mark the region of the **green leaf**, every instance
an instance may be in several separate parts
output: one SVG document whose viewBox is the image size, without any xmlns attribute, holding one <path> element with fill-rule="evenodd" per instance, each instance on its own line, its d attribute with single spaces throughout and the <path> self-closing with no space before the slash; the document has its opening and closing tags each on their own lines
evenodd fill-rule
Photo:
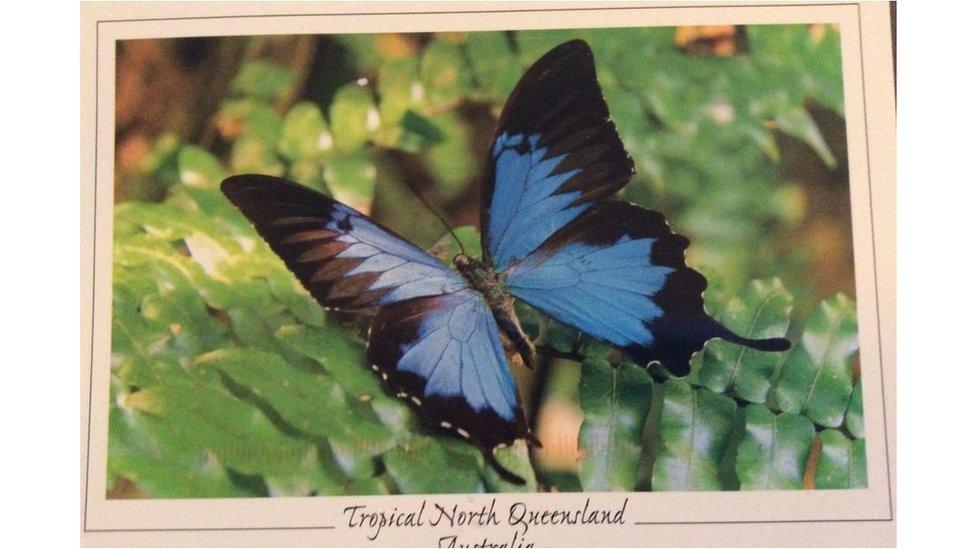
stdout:
<svg viewBox="0 0 976 549">
<path fill-rule="evenodd" d="M 320 304 L 304 289 L 295 277 L 283 264 L 277 256 L 268 252 L 248 254 L 244 257 L 262 262 L 260 270 L 247 271 L 245 267 L 248 261 L 242 261 L 240 256 L 227 266 L 226 271 L 243 270 L 238 274 L 246 274 L 249 280 L 266 280 L 270 291 L 273 298 L 286 307 L 288 312 L 298 320 L 313 327 L 324 325 L 324 311 Z"/>
<path fill-rule="evenodd" d="M 864 438 L 856 439 L 851 442 L 851 486 L 855 488 L 863 488 L 868 486 L 867 471 L 866 443 Z"/>
<path fill-rule="evenodd" d="M 843 117 L 843 84 L 839 33 L 830 25 L 752 25 L 747 28 L 751 52 L 770 76 L 770 80 L 782 86 L 788 86 L 820 103 L 829 107 Z"/>
<path fill-rule="evenodd" d="M 387 61 L 380 69 L 378 82 L 379 108 L 380 116 L 383 122 L 383 127 L 375 136 L 376 143 L 383 146 L 402 149 L 411 152 L 418 152 L 428 145 L 441 141 L 443 137 L 438 128 L 419 113 L 424 110 L 426 89 L 420 79 L 418 58 L 414 57 Z"/>
<path fill-rule="evenodd" d="M 627 150 L 632 150 L 640 156 L 647 156 L 645 147 L 634 142 L 647 128 L 646 114 L 638 97 L 635 93 L 616 87 L 612 87 L 604 90 L 606 100 L 610 113 L 611 120 L 615 123 Z M 651 169 L 652 160 L 648 158 L 634 159 L 647 163 L 646 166 Z M 644 171 L 638 168 L 638 172 Z"/>
<path fill-rule="evenodd" d="M 736 460 L 736 474 L 742 490 L 802 489 L 804 472 L 815 435 L 814 425 L 805 417 L 787 413 L 775 415 L 764 406 L 754 404 L 746 407 L 745 412 L 746 419 L 745 432 L 739 444 Z"/>
<path fill-rule="evenodd" d="M 301 159 L 315 159 L 333 148 L 334 140 L 328 128 L 320 109 L 312 102 L 301 102 L 292 107 L 284 117 L 278 148 L 282 155 L 293 161 Z"/>
<path fill-rule="evenodd" d="M 571 353 L 575 351 L 583 336 L 580 330 L 562 323 L 550 318 L 543 318 L 540 323 L 540 334 L 538 337 L 537 345 L 549 348 L 562 353 Z"/>
<path fill-rule="evenodd" d="M 439 440 L 429 437 L 421 436 L 384 454 L 383 460 L 387 470 L 402 493 L 419 494 L 458 493 L 478 493 L 484 491 L 478 468 L 460 468 L 456 466 L 457 456 L 452 456 Z"/>
<path fill-rule="evenodd" d="M 419 63 L 417 58 L 391 60 L 383 64 L 379 73 L 377 87 L 379 98 L 379 112 L 384 123 L 391 126 L 399 124 L 404 115 L 411 109 L 418 107 L 424 98 L 424 88 L 419 75 Z"/>
<path fill-rule="evenodd" d="M 377 455 L 390 447 L 392 441 L 387 430 L 377 423 L 355 416 L 339 384 L 330 377 L 307 372 L 293 366 L 277 355 L 251 349 L 224 349 L 200 356 L 194 363 L 198 367 L 218 369 L 236 383 L 245 388 L 276 410 L 283 420 L 298 430 L 317 436 L 326 436 L 332 441 L 339 440 L 350 446 L 357 446 L 369 455 Z"/>
<path fill-rule="evenodd" d="M 157 284 L 161 291 L 169 291 L 178 288 L 191 288 L 200 295 L 209 307 L 224 308 L 231 297 L 225 286 L 207 275 L 203 267 L 192 259 L 179 252 L 168 242 L 144 235 L 137 238 L 128 239 L 113 246 L 113 258 L 115 265 L 121 269 L 132 269 L 142 274 Z"/>
<path fill-rule="evenodd" d="M 579 475 L 582 486 L 586 491 L 633 491 L 637 483 L 637 476 L 641 447 L 641 436 L 650 407 L 652 383 L 647 371 L 631 363 L 626 363 L 613 367 L 605 360 L 586 359 L 582 363 L 582 372 L 579 387 L 579 396 L 584 418 L 579 435 L 579 446 L 584 455 L 579 464 Z"/>
<path fill-rule="evenodd" d="M 815 488 L 820 489 L 836 489 L 859 488 L 867 486 L 866 477 L 865 445 L 863 439 L 852 441 L 839 431 L 832 429 L 827 429 L 819 434 L 822 444 L 821 454 L 815 473 Z"/>
<path fill-rule="evenodd" d="M 453 258 L 462 252 L 461 248 L 458 243 L 452 235 L 448 233 L 443 236 L 428 249 L 429 253 L 449 265 L 453 265 Z M 469 225 L 468 226 L 456 227 L 452 229 L 455 236 L 460 240 L 464 247 L 464 251 L 468 253 L 472 258 L 481 259 L 481 247 L 480 234 L 475 226 Z"/>
<path fill-rule="evenodd" d="M 238 341 L 248 346 L 272 352 L 278 352 L 279 348 L 273 336 L 280 327 L 294 322 L 294 318 L 289 315 L 286 310 L 272 295 L 267 283 L 259 279 L 247 279 L 235 280 L 235 295 L 232 303 L 225 310 Z"/>
<path fill-rule="evenodd" d="M 324 178 L 332 195 L 338 200 L 357 209 L 368 211 L 372 202 L 376 183 L 377 169 L 369 155 L 364 151 L 359 151 L 350 154 L 335 156 L 328 161 L 324 169 Z"/>
<path fill-rule="evenodd" d="M 279 160 L 274 145 L 250 133 L 241 136 L 233 145 L 231 155 L 231 168 L 236 173 L 255 173 L 281 177 L 284 173 L 284 166 Z"/>
<path fill-rule="evenodd" d="M 404 402 L 393 398 L 382 396 L 378 396 L 369 400 L 377 419 L 393 433 L 398 443 L 402 444 L 410 439 L 419 428 L 419 419 L 413 410 Z"/>
<path fill-rule="evenodd" d="M 257 139 L 269 147 L 276 148 L 282 131 L 283 121 L 277 111 L 264 101 L 248 98 L 226 101 L 222 104 L 217 117 L 217 125 L 235 139 L 245 136 Z"/>
<path fill-rule="evenodd" d="M 171 429 L 161 419 L 118 407 L 113 401 L 109 410 L 108 467 L 110 480 L 120 476 L 130 480 L 152 497 L 177 498 L 192 495 L 196 497 L 243 497 L 256 495 L 234 484 L 226 470 L 210 451 L 203 447 L 187 447 L 178 440 L 169 440 L 172 436 Z"/>
<path fill-rule="evenodd" d="M 465 191 L 468 185 L 478 174 L 478 164 L 475 160 L 472 153 L 471 136 L 462 119 L 456 113 L 445 113 L 429 119 L 439 133 L 444 136 L 443 140 L 429 148 L 424 155 L 428 167 L 437 181 L 440 194 L 447 198 L 455 198 Z"/>
<path fill-rule="evenodd" d="M 160 136 L 153 144 L 149 152 L 142 161 L 141 169 L 148 174 L 152 175 L 156 180 L 168 186 L 178 181 L 179 177 L 179 171 L 176 160 L 179 152 L 183 147 L 180 139 L 177 135 L 169 133 Z"/>
<path fill-rule="evenodd" d="M 177 157 L 177 161 L 181 183 L 191 187 L 217 187 L 226 176 L 226 172 L 220 162 L 206 150 L 190 145 L 181 148 Z"/>
<path fill-rule="evenodd" d="M 474 76 L 481 87 L 487 90 L 489 98 L 498 103 L 504 102 L 522 74 L 522 69 L 521 65 L 509 46 L 507 38 L 503 33 L 489 32 L 477 32 L 470 35 L 466 45 Z"/>
<path fill-rule="evenodd" d="M 422 116 L 412 110 L 407 110 L 400 120 L 401 132 L 395 145 L 399 148 L 411 152 L 416 152 L 444 141 L 445 136 L 440 127 L 429 119 Z"/>
<path fill-rule="evenodd" d="M 349 61 L 355 65 L 372 69 L 381 63 L 383 56 L 377 46 L 377 37 L 383 35 L 369 34 L 335 34 L 334 37 L 341 43 L 343 48 L 348 50 Z"/>
<path fill-rule="evenodd" d="M 453 468 L 464 471 L 472 470 L 479 471 L 487 467 L 486 461 L 480 450 L 473 445 L 468 441 L 452 435 L 438 437 L 435 439 L 445 450 Z"/>
<path fill-rule="evenodd" d="M 716 392 L 723 392 L 732 387 L 736 396 L 748 401 L 760 403 L 765 402 L 777 364 L 780 360 L 780 354 L 757 351 L 721 340 L 712 340 L 706 345 L 698 377 L 699 383 Z M 718 320 L 734 332 L 749 338 L 783 337 L 788 327 L 793 298 L 777 277 L 770 280 L 754 280 L 742 295 L 728 302 Z"/>
<path fill-rule="evenodd" d="M 347 84 L 338 90 L 329 109 L 332 132 L 335 146 L 340 152 L 347 153 L 357 150 L 367 142 L 371 134 L 380 127 L 381 119 L 370 92 L 366 87 L 353 84 Z"/>
<path fill-rule="evenodd" d="M 288 178 L 328 195 L 329 192 L 323 176 L 323 170 L 319 160 L 306 158 L 294 161 L 288 168 L 287 175 Z"/>
<path fill-rule="evenodd" d="M 212 219 L 198 211 L 188 212 L 170 204 L 155 204 L 136 202 L 128 202 L 117 205 L 115 212 L 116 228 L 123 233 L 116 235 L 116 240 L 127 245 L 149 247 L 175 254 L 179 251 L 172 246 L 192 236 L 204 237 L 214 242 L 227 252 L 232 253 L 241 251 L 241 246 L 232 235 L 228 234 L 226 225 L 217 219 Z"/>
<path fill-rule="evenodd" d="M 653 468 L 652 489 L 658 491 L 721 490 L 720 472 L 719 468 L 734 426 L 736 409 L 735 403 L 730 398 L 716 394 L 707 389 L 696 389 L 684 381 L 669 379 L 663 385 L 664 394 L 660 425 L 661 447 Z"/>
<path fill-rule="evenodd" d="M 143 387 L 156 383 L 159 379 L 182 373 L 180 362 L 184 356 L 170 345 L 173 335 L 169 328 L 161 323 L 147 319 L 141 314 L 142 292 L 134 290 L 117 272 L 113 289 L 112 345 L 111 364 L 112 374 L 131 387 Z"/>
<path fill-rule="evenodd" d="M 421 58 L 420 71 L 420 77 L 424 87 L 427 101 L 433 105 L 449 104 L 460 99 L 463 94 L 467 92 L 470 87 L 470 73 L 461 50 L 459 46 L 440 40 L 435 40 L 426 47 Z"/>
<path fill-rule="evenodd" d="M 361 462 L 389 450 L 395 443 L 393 436 L 382 424 L 355 413 L 339 385 L 328 377 L 304 371 L 293 366 L 277 355 L 250 349 L 224 349 L 203 355 L 196 360 L 195 365 L 201 368 L 214 368 L 226 375 L 234 384 L 274 410 L 287 425 L 304 433 L 325 438 L 336 455 L 351 461 Z"/>
<path fill-rule="evenodd" d="M 275 336 L 286 345 L 301 354 L 315 360 L 338 382 L 346 394 L 356 399 L 364 400 L 377 399 L 385 396 L 377 377 L 368 367 L 365 356 L 365 346 L 340 330 L 330 326 L 318 328 L 299 325 L 291 325 L 280 328 Z"/>
<path fill-rule="evenodd" d="M 285 496 L 334 495 L 384 495 L 388 493 L 380 478 L 376 477 L 353 479 L 345 475 L 335 457 L 326 449 L 315 448 L 302 459 L 300 473 L 293 478 L 279 479 L 265 479 L 269 494 L 274 497 Z"/>
<path fill-rule="evenodd" d="M 826 165 L 832 168 L 837 165 L 837 161 L 827 145 L 819 128 L 806 109 L 797 107 L 781 113 L 775 118 L 777 128 L 786 133 L 810 145 Z"/>
<path fill-rule="evenodd" d="M 538 483 L 529 456 L 528 446 L 524 440 L 519 440 L 509 446 L 495 450 L 495 457 L 503 467 L 521 477 L 527 482 L 523 486 L 510 483 L 501 478 L 492 466 L 486 465 L 484 469 L 485 484 L 490 492 L 520 492 L 529 493 L 538 491 Z"/>
<path fill-rule="evenodd" d="M 838 294 L 823 302 L 808 321 L 799 345 L 791 353 L 785 362 L 774 392 L 776 402 L 783 411 L 804 414 L 817 424 L 829 427 L 838 427 L 842 422 L 852 388 L 851 361 L 858 348 L 856 309 L 853 301 L 842 294 Z"/>
<path fill-rule="evenodd" d="M 245 475 L 258 475 L 272 477 L 293 477 L 300 469 L 302 460 L 311 447 L 307 443 L 285 435 L 259 410 L 209 385 L 185 382 L 169 382 L 126 395 L 122 400 L 123 407 L 160 419 L 157 425 L 157 443 L 183 455 L 199 456 L 208 451 L 225 466 Z"/>
<path fill-rule="evenodd" d="M 844 425 L 848 432 L 857 439 L 864 439 L 864 426 L 862 400 L 862 385 L 859 380 L 854 386 L 848 404 L 844 420 Z"/>
<path fill-rule="evenodd" d="M 222 342 L 225 331 L 224 327 L 206 312 L 206 305 L 197 293 L 192 288 L 177 288 L 144 297 L 141 303 L 140 311 L 143 317 L 167 329 L 172 335 L 170 346 L 181 351 L 184 356 L 190 356 Z"/>
<path fill-rule="evenodd" d="M 260 246 L 248 252 L 233 256 L 219 268 L 219 277 L 228 282 L 235 292 L 234 299 L 224 307 L 229 314 L 238 313 L 246 322 L 267 327 L 262 330 L 261 339 L 269 342 L 274 332 L 284 324 L 292 324 L 296 319 L 314 326 L 321 326 L 324 322 L 324 311 L 299 283 L 281 261 L 262 241 Z M 257 313 L 264 314 L 267 318 L 259 318 Z"/>
<path fill-rule="evenodd" d="M 282 97 L 289 91 L 295 80 L 294 74 L 286 68 L 276 63 L 260 60 L 245 63 L 231 84 L 232 89 L 239 94 L 267 100 L 274 100 Z"/>
<path fill-rule="evenodd" d="M 404 114 L 400 122 L 401 126 L 407 131 L 420 137 L 424 143 L 438 143 L 444 140 L 445 136 L 438 126 L 433 123 L 428 119 L 420 115 L 416 112 L 412 110 L 408 110 Z"/>
</svg>

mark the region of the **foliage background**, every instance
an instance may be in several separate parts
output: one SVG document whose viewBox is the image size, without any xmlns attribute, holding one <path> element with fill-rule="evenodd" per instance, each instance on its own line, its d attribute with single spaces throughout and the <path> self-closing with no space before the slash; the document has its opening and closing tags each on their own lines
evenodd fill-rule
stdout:
<svg viewBox="0 0 976 549">
<path fill-rule="evenodd" d="M 205 38 L 119 42 L 117 54 L 116 167 L 108 497 L 207 497 L 554 490 L 697 490 L 851 488 L 866 485 L 839 40 L 836 28 L 800 25 L 467 33 Z M 442 228 L 407 189 L 419 189 L 477 249 L 478 186 L 484 154 L 501 105 L 525 68 L 551 47 L 575 36 L 589 41 L 613 120 L 638 169 L 623 198 L 665 213 L 676 231 L 692 239 L 687 262 L 708 276 L 707 309 L 732 328 L 753 338 L 787 334 L 795 345 L 789 353 L 761 354 L 713 340 L 693 360 L 693 373 L 683 380 L 630 364 L 620 354 L 522 306 L 522 323 L 538 341 L 575 357 L 547 360 L 534 372 L 513 366 L 527 412 L 545 448 L 531 453 L 521 443 L 499 452 L 502 461 L 531 481 L 523 488 L 508 485 L 463 441 L 420 427 L 411 408 L 385 394 L 362 360 L 367 317 L 323 312 L 216 188 L 229 173 L 258 172 L 290 177 L 355 206 L 445 259 L 455 253 Z"/>
</svg>

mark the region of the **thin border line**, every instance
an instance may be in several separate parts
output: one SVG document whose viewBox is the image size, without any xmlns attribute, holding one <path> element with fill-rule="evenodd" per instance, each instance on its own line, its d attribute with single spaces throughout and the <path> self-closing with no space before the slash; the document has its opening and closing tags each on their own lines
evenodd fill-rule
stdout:
<svg viewBox="0 0 976 549">
<path fill-rule="evenodd" d="M 500 10 L 470 10 L 436 11 L 386 12 L 373 12 L 351 13 L 347 12 L 327 13 L 257 14 L 229 15 L 126 19 L 115 19 L 101 20 L 96 23 L 203 20 L 254 18 L 324 17 L 367 16 L 428 15 L 446 15 L 469 14 L 477 15 L 503 13 L 535 13 L 558 12 L 603 11 L 674 9 L 722 9 L 748 7 L 753 8 L 778 7 L 801 7 L 818 6 L 822 7 L 837 6 L 851 6 L 860 5 L 856 2 L 840 2 L 834 3 L 796 3 L 740 4 L 715 4 L 696 6 L 685 4 L 678 4 L 654 6 L 640 6 L 628 7 L 622 6 L 567 8 L 514 9 Z"/>
<path fill-rule="evenodd" d="M 740 524 L 779 524 L 802 523 L 848 523 L 871 522 L 887 522 L 892 519 L 859 518 L 861 519 L 813 519 L 809 520 L 803 519 L 763 520 L 729 521 L 687 521 L 671 522 L 637 521 L 633 523 L 634 525 L 647 526 L 687 525 L 717 525 Z"/>
<path fill-rule="evenodd" d="M 90 461 L 92 410 L 92 402 L 94 371 L 95 332 L 96 331 L 95 320 L 96 296 L 97 281 L 96 277 L 97 261 L 97 246 L 98 170 L 98 127 L 99 111 L 98 107 L 99 91 L 99 51 L 100 47 L 98 22 L 96 21 L 95 90 L 94 155 L 95 159 L 94 166 L 93 217 L 92 272 L 92 308 L 90 358 L 89 392 L 86 450 L 86 458 L 85 493 L 83 513 L 83 531 L 88 532 L 87 524 L 91 465 Z"/>
<path fill-rule="evenodd" d="M 107 529 L 85 530 L 85 532 L 113 533 L 124 532 L 157 532 L 161 531 L 168 532 L 186 532 L 209 531 L 257 531 L 280 530 L 334 530 L 336 526 L 295 526 L 293 527 L 212 527 L 190 528 L 167 528 L 145 529 Z"/>
<path fill-rule="evenodd" d="M 695 6 L 681 5 L 622 7 L 558 8 L 504 10 L 479 10 L 408 12 L 329 13 L 319 14 L 257 14 L 161 18 L 96 20 L 95 63 L 96 76 L 95 89 L 95 176 L 93 224 L 92 313 L 88 416 L 88 437 L 86 445 L 86 466 L 83 533 L 182 531 L 254 531 L 277 530 L 312 530 L 335 529 L 335 526 L 158 528 L 146 529 L 88 529 L 87 524 L 91 467 L 90 454 L 94 367 L 97 249 L 98 135 L 99 57 L 100 51 L 99 30 L 102 23 L 260 18 L 419 15 L 480 15 L 496 13 L 534 13 L 557 12 L 647 10 L 690 8 L 699 9 L 732 8 L 857 6 L 858 32 L 864 114 L 869 206 L 872 240 L 872 254 L 879 350 L 878 354 L 881 377 L 882 408 L 889 514 L 888 518 L 844 519 L 806 519 L 735 521 L 682 521 L 668 522 L 636 521 L 633 525 L 702 525 L 884 522 L 894 521 L 884 378 L 877 262 L 869 140 L 861 8 L 858 2 L 830 3 L 748 4 Z"/>
</svg>

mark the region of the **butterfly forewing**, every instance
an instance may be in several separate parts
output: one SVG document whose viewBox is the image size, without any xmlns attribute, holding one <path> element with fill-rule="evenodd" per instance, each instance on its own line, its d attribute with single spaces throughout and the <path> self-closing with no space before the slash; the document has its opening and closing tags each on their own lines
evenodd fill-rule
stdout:
<svg viewBox="0 0 976 549">
<path fill-rule="evenodd" d="M 307 187 L 282 179 L 258 175 L 244 175 L 228 178 L 222 185 L 222 190 L 253 224 L 258 232 L 319 303 L 326 307 L 347 310 L 367 309 L 419 297 L 440 295 L 466 288 L 466 281 L 435 258 L 349 207 Z"/>
<path fill-rule="evenodd" d="M 597 80 L 592 53 L 584 41 L 574 40 L 554 48 L 528 69 L 509 97 L 490 145 L 482 191 L 481 231 L 484 255 L 500 270 L 527 256 L 557 230 L 583 213 L 597 201 L 612 195 L 625 185 L 634 172 L 633 163 L 623 147 L 608 114 Z"/>
</svg>

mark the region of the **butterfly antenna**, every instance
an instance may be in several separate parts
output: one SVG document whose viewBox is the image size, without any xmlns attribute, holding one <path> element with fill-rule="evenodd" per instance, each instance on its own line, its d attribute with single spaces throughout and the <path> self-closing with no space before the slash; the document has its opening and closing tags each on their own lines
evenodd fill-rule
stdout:
<svg viewBox="0 0 976 549">
<path fill-rule="evenodd" d="M 467 255 L 464 245 L 443 216 L 424 198 L 422 194 L 409 183 L 405 182 L 405 183 L 408 188 L 418 199 L 425 207 L 429 211 L 442 223 L 452 237 L 457 242 L 462 254 Z"/>
</svg>

